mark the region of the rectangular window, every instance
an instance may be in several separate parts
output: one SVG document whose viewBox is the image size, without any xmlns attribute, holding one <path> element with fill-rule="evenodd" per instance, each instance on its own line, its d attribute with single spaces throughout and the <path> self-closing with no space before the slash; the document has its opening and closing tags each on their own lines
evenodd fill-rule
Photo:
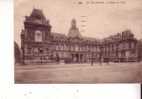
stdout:
<svg viewBox="0 0 142 99">
<path fill-rule="evenodd" d="M 35 42 L 42 42 L 42 32 L 38 30 L 36 31 L 35 32 Z"/>
</svg>

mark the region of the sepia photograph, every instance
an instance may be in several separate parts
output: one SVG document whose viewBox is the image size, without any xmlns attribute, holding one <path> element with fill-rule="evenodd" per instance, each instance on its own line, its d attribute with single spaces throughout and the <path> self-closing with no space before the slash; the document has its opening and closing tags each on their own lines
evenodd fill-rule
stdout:
<svg viewBox="0 0 142 99">
<path fill-rule="evenodd" d="M 108 83 L 142 83 L 142 16 L 142 0 L 41 0 L 14 0 L 14 61 L 15 65 L 14 70 L 14 79 L 16 84 L 85 84 Z"/>
</svg>

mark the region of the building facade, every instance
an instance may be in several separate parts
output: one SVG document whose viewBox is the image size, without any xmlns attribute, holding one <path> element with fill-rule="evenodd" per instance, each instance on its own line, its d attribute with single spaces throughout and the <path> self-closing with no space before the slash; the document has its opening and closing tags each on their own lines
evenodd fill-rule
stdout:
<svg viewBox="0 0 142 99">
<path fill-rule="evenodd" d="M 77 63 L 98 62 L 110 62 L 108 61 L 117 62 L 138 61 L 139 57 L 138 55 L 139 51 L 137 47 L 138 46 L 138 42 L 134 37 L 130 30 L 123 31 L 122 33 L 118 33 L 109 37 L 105 38 L 101 40 L 95 38 L 83 37 L 80 33 L 78 28 L 77 27 L 77 23 L 75 19 L 74 18 L 71 22 L 71 26 L 69 30 L 68 35 L 66 35 L 59 33 L 54 33 L 51 31 L 52 27 L 49 22 L 44 15 L 42 11 L 42 10 L 37 9 L 33 9 L 32 13 L 28 16 L 25 17 L 24 25 L 24 29 L 21 32 L 21 41 L 22 59 L 24 64 L 37 64 L 56 63 L 54 62 L 61 63 L 59 62 L 68 63 Z"/>
</svg>

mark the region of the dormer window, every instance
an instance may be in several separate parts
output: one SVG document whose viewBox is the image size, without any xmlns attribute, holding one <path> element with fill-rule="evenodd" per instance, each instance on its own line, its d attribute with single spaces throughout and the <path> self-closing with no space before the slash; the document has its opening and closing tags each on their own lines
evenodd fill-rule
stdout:
<svg viewBox="0 0 142 99">
<path fill-rule="evenodd" d="M 42 42 L 42 32 L 38 30 L 36 31 L 35 32 L 35 42 Z"/>
</svg>

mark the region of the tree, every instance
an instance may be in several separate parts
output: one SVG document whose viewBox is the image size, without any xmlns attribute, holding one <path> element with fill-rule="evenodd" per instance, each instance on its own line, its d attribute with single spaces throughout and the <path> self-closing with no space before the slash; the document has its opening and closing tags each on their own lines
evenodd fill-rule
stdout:
<svg viewBox="0 0 142 99">
<path fill-rule="evenodd" d="M 15 63 L 21 63 L 21 51 L 17 43 L 15 41 L 14 44 L 14 51 Z"/>
</svg>

